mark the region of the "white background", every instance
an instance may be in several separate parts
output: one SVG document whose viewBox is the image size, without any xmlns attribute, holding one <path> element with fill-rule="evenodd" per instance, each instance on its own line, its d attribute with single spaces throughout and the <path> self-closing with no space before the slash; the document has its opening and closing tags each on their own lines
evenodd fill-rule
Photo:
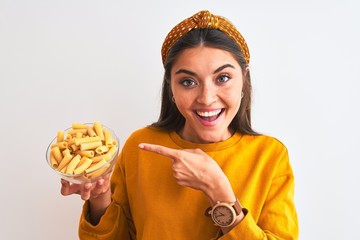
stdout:
<svg viewBox="0 0 360 240">
<path fill-rule="evenodd" d="M 359 104 L 360 8 L 358 1 L 305 0 L 300 3 L 290 3 L 286 0 L 262 1 L 204 1 L 161 1 L 29 0 L 0 0 L 0 132 L 1 164 L 0 231 L 2 239 L 77 239 L 77 228 L 82 202 L 78 196 L 64 197 L 60 195 L 60 180 L 45 163 L 45 149 L 57 131 L 69 127 L 72 122 L 91 122 L 98 120 L 114 129 L 123 143 L 131 132 L 156 120 L 158 116 L 160 103 L 160 91 L 163 71 L 160 55 L 161 45 L 168 31 L 177 23 L 202 9 L 208 9 L 216 14 L 225 16 L 233 22 L 247 40 L 251 54 L 251 71 L 254 88 L 253 125 L 256 130 L 277 137 L 288 146 L 296 179 L 296 202 L 300 224 L 300 239 L 360 239 L 359 178 L 358 170 L 360 158 L 357 153 L 359 141 Z"/>
</svg>

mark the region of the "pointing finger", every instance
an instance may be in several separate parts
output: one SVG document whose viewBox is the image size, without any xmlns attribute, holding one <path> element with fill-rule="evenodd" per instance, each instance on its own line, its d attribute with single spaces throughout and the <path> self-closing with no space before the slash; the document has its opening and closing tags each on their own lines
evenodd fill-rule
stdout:
<svg viewBox="0 0 360 240">
<path fill-rule="evenodd" d="M 139 143 L 139 148 L 145 150 L 159 154 L 167 157 L 172 158 L 178 159 L 179 151 L 179 150 L 174 149 L 165 147 L 160 145 L 151 144 L 145 143 L 141 143 L 140 145 Z"/>
</svg>

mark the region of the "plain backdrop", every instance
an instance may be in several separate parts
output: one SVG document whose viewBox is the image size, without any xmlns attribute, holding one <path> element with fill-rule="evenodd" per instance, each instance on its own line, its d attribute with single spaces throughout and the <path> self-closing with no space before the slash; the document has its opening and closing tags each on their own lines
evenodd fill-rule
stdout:
<svg viewBox="0 0 360 240">
<path fill-rule="evenodd" d="M 36 0 L 0 0 L 0 128 L 1 168 L 0 227 L 1 239 L 11 240 L 26 239 L 77 239 L 77 228 L 83 201 L 77 195 L 66 197 L 60 196 L 60 178 L 46 165 L 45 154 L 47 146 L 58 130 L 67 128 L 74 122 L 91 122 L 98 120 L 115 130 L 119 137 L 121 146 L 132 131 L 157 120 L 160 104 L 160 93 L 163 70 L 160 54 L 161 45 L 166 35 L 175 24 L 201 10 L 206 9 L 228 18 L 242 33 L 249 45 L 251 56 L 250 66 L 254 90 L 253 115 L 253 127 L 259 132 L 277 137 L 288 147 L 296 179 L 295 197 L 300 223 L 300 239 L 360 239 L 359 174 L 359 106 L 360 5 L 358 1 L 305 0 L 294 3 L 285 0 L 223 1 L 208 0 L 154 1 Z"/>
</svg>

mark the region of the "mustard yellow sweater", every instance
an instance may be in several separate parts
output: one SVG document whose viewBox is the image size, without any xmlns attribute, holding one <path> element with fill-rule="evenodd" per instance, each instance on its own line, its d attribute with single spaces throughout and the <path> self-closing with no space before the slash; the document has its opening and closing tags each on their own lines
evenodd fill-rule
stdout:
<svg viewBox="0 0 360 240">
<path fill-rule="evenodd" d="M 208 144 L 193 144 L 182 139 L 174 132 L 166 132 L 147 127 L 134 132 L 125 143 L 114 169 L 112 177 L 112 201 L 97 226 L 93 226 L 86 219 L 89 204 L 85 203 L 80 221 L 79 232 L 80 239 L 101 239 L 105 240 L 116 239 L 160 240 L 241 239 L 255 240 L 260 239 L 297 239 L 298 235 L 297 213 L 294 204 L 294 176 L 289 162 L 287 150 L 283 144 L 274 138 L 266 136 L 252 136 L 235 134 L 229 139 L 223 142 Z M 213 224 L 210 218 L 204 215 L 205 210 L 209 207 L 209 203 L 204 194 L 200 191 L 178 185 L 173 177 L 171 159 L 146 151 L 140 150 L 137 145 L 142 142 L 158 144 L 177 149 L 188 148 L 200 148 L 215 160 L 227 176 L 237 197 L 242 205 L 247 211 L 245 218 L 227 234 L 222 235 L 220 229 Z"/>
</svg>

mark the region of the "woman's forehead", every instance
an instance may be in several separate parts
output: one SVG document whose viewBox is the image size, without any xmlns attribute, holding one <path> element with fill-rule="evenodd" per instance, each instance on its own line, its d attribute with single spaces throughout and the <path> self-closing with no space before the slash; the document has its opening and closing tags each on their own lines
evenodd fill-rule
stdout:
<svg viewBox="0 0 360 240">
<path fill-rule="evenodd" d="M 228 51 L 221 49 L 212 47 L 200 46 L 193 48 L 188 48 L 184 50 L 179 54 L 174 62 L 172 70 L 176 72 L 178 68 L 184 68 L 194 69 L 207 67 L 215 71 L 219 67 L 225 64 L 229 64 L 233 65 L 235 69 L 241 69 L 240 66 L 232 53 Z"/>
</svg>

